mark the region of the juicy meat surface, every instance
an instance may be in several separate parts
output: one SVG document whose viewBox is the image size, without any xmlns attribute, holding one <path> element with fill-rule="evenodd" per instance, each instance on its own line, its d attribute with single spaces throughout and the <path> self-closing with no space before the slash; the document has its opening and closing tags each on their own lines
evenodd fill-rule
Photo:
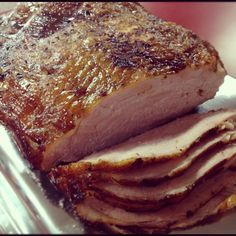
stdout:
<svg viewBox="0 0 236 236">
<path fill-rule="evenodd" d="M 136 135 L 157 125 L 188 112 L 201 103 L 213 97 L 221 84 L 226 73 L 215 49 L 207 42 L 200 39 L 196 34 L 174 23 L 157 18 L 147 12 L 138 3 L 98 3 L 64 2 L 57 3 L 50 2 L 46 3 L 22 3 L 10 14 L 1 18 L 0 23 L 0 120 L 12 130 L 17 138 L 19 144 L 33 166 L 46 171 L 60 162 L 68 162 L 78 160 L 93 152 L 123 141 L 129 137 Z"/>
</svg>

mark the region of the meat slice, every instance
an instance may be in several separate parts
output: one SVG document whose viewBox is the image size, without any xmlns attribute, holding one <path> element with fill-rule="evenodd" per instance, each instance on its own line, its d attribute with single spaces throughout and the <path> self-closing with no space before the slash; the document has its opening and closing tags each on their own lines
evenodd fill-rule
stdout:
<svg viewBox="0 0 236 236">
<path fill-rule="evenodd" d="M 224 189 L 211 198 L 208 202 L 198 209 L 194 215 L 190 211 L 185 215 L 187 215 L 186 219 L 179 221 L 165 229 L 147 228 L 120 226 L 116 226 L 110 225 L 106 227 L 114 231 L 112 233 L 118 233 L 129 234 L 138 232 L 139 233 L 153 234 L 156 233 L 167 233 L 171 231 L 175 231 L 180 230 L 191 228 L 195 226 L 199 226 L 217 221 L 223 216 L 233 211 L 236 207 L 236 196 L 235 192 L 236 192 L 235 185 L 228 189 Z"/>
<path fill-rule="evenodd" d="M 116 171 L 117 172 L 112 171 L 100 172 L 96 174 L 96 178 L 104 181 L 108 181 L 112 179 L 116 183 L 127 185 L 136 185 L 141 184 L 150 186 L 165 180 L 172 178 L 181 174 L 186 170 L 192 165 L 194 164 L 197 159 L 207 151 L 223 145 L 227 142 L 229 137 L 235 133 L 235 131 L 219 132 L 219 130 L 212 130 L 209 135 L 208 133 L 202 138 L 194 144 L 181 156 L 166 160 L 160 163 L 152 164 L 154 163 L 147 164 L 142 166 L 142 171 L 140 171 L 139 164 L 135 164 L 135 168 L 133 168 L 128 171 L 124 170 Z M 236 138 L 236 134 L 234 137 L 231 137 L 231 141 Z"/>
<path fill-rule="evenodd" d="M 209 223 L 211 223 L 219 219 L 226 214 L 229 214 L 236 206 L 236 190 L 234 186 L 228 190 L 223 190 L 214 196 L 204 205 L 198 209 L 194 216 L 189 211 L 185 220 L 179 221 L 175 224 L 171 225 L 170 227 L 165 229 L 147 228 L 121 226 L 107 225 L 106 224 L 107 228 L 113 231 L 113 233 L 127 234 L 136 233 L 144 233 L 148 234 L 163 233 L 167 233 L 171 231 L 175 231 L 180 230 L 191 228 L 195 226 L 200 226 Z M 229 197 L 229 193 L 231 194 Z"/>
<path fill-rule="evenodd" d="M 213 97 L 221 84 L 226 73 L 222 63 L 215 49 L 209 44 L 190 31 L 173 23 L 162 20 L 153 16 L 147 12 L 137 3 L 126 3 L 66 2 L 56 3 L 24 3 L 14 10 L 0 25 L 1 32 L 0 55 L 0 120 L 12 130 L 17 138 L 20 146 L 33 166 L 46 171 L 60 162 L 69 162 L 79 160 L 93 152 L 121 142 L 132 136 L 136 135 L 190 111 L 201 103 Z"/>
<path fill-rule="evenodd" d="M 102 182 L 94 184 L 89 183 L 89 189 L 93 189 L 101 200 L 105 196 L 106 200 L 125 209 L 140 211 L 144 211 L 149 210 L 156 209 L 163 205 L 181 198 L 185 197 L 188 192 L 205 179 L 212 174 L 220 169 L 227 168 L 233 163 L 235 163 L 236 157 L 236 145 L 229 145 L 228 147 L 218 151 L 213 154 L 208 154 L 208 153 L 191 168 L 190 168 L 183 174 L 173 179 L 165 181 L 159 185 L 151 187 L 143 186 L 130 186 L 120 185 L 113 182 Z M 209 155 L 211 157 L 206 157 Z"/>
<path fill-rule="evenodd" d="M 180 228 L 181 222 L 186 222 L 185 226 L 183 223 L 182 228 L 188 227 L 188 220 L 191 225 L 195 225 L 214 214 L 220 213 L 216 208 L 226 199 L 236 192 L 235 182 L 236 178 L 235 173 L 228 170 L 219 173 L 208 180 L 203 184 L 197 187 L 185 198 L 177 204 L 172 204 L 157 211 L 150 211 L 140 214 L 140 212 L 131 212 L 127 210 L 116 207 L 118 206 L 108 204 L 102 200 L 97 200 L 96 198 L 88 196 L 85 200 L 77 204 L 76 205 L 76 211 L 82 218 L 94 223 L 101 223 L 114 225 L 124 227 L 128 227 L 130 228 L 135 227 L 146 230 L 146 229 L 158 232 L 163 232 Z M 230 207 L 224 207 L 225 211 L 229 209 Z M 232 203 L 231 207 L 236 207 Z"/>
<path fill-rule="evenodd" d="M 182 229 L 186 229 L 194 226 L 199 225 L 205 224 L 213 221 L 217 219 L 223 214 L 227 213 L 231 210 L 235 208 L 236 208 L 236 190 L 235 183 L 231 188 L 222 190 L 222 191 L 211 199 L 208 204 L 207 204 L 199 209 L 198 208 L 197 214 L 196 214 L 191 217 L 189 217 L 182 221 L 174 224 L 171 227 L 171 229 L 178 230 Z"/>
</svg>

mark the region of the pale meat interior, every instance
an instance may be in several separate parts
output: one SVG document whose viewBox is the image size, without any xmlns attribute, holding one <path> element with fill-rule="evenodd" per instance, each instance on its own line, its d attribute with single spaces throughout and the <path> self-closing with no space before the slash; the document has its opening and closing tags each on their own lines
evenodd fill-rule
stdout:
<svg viewBox="0 0 236 236">
<path fill-rule="evenodd" d="M 186 116 L 157 128 L 135 137 L 121 144 L 86 157 L 80 162 L 92 162 L 94 165 L 100 161 L 115 162 L 120 162 L 126 160 L 130 158 L 142 158 L 142 159 L 155 157 L 156 158 L 163 158 L 171 156 L 175 156 L 179 155 L 185 151 L 198 139 L 205 133 L 223 122 L 228 118 L 229 118 L 236 112 L 228 110 L 213 113 L 205 114 L 199 116 L 199 114 L 195 114 L 188 116 Z M 229 128 L 232 129 L 231 125 Z"/>
<path fill-rule="evenodd" d="M 188 68 L 176 75 L 170 75 L 169 78 L 156 78 L 138 82 L 111 95 L 101 101 L 90 113 L 87 117 L 82 118 L 78 122 L 78 126 L 53 144 L 46 152 L 45 157 L 43 161 L 43 165 L 45 169 L 55 166 L 58 162 L 70 162 L 78 160 L 91 153 L 105 148 L 121 142 L 130 137 L 134 136 L 174 118 L 190 111 L 200 104 L 204 101 L 213 97 L 218 87 L 221 83 L 221 78 L 224 71 L 219 68 L 218 72 L 214 73 L 206 68 L 198 70 L 193 70 Z"/>
</svg>

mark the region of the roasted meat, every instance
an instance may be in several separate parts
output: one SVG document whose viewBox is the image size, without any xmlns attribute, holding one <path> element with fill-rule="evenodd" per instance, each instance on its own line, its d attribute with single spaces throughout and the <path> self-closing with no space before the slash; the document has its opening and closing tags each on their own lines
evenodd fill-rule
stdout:
<svg viewBox="0 0 236 236">
<path fill-rule="evenodd" d="M 215 49 L 207 42 L 202 40 L 194 33 L 174 23 L 157 18 L 147 12 L 138 3 L 80 2 L 63 2 L 57 3 L 50 2 L 46 3 L 23 3 L 7 16 L 2 17 L 0 21 L 0 121 L 13 131 L 19 145 L 27 158 L 34 167 L 47 171 L 59 163 L 79 160 L 94 152 L 124 141 L 130 137 L 136 135 L 188 112 L 201 103 L 213 97 L 221 84 L 226 73 L 222 63 Z"/>
<path fill-rule="evenodd" d="M 87 222 L 99 224 L 114 232 L 125 233 L 161 233 L 194 226 L 236 206 L 236 110 L 222 110 L 180 117 L 215 95 L 224 78 L 226 72 L 217 52 L 209 43 L 201 39 L 194 33 L 174 23 L 162 20 L 148 13 L 137 3 L 121 2 L 117 3 L 101 2 L 50 2 L 46 3 L 21 3 L 8 15 L 0 18 L 0 122 L 9 128 L 14 135 L 19 146 L 32 166 L 42 171 L 49 171 L 48 178 L 71 202 L 75 213 Z M 163 126 L 155 127 L 172 120 Z"/>
<path fill-rule="evenodd" d="M 86 221 L 104 225 L 111 230 L 124 233 L 133 232 L 156 232 L 160 233 L 174 230 L 187 228 L 204 222 L 236 206 L 236 200 L 230 204 L 223 203 L 228 198 L 234 199 L 236 192 L 236 110 L 219 110 L 206 113 L 188 115 L 149 131 L 120 144 L 91 155 L 77 162 L 53 168 L 49 175 L 51 181 L 73 204 L 76 214 Z"/>
</svg>

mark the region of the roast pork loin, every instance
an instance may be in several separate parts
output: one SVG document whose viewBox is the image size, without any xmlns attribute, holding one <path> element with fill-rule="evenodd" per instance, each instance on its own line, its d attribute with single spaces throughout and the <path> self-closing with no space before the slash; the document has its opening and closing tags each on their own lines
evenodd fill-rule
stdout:
<svg viewBox="0 0 236 236">
<path fill-rule="evenodd" d="M 236 199 L 234 204 L 228 205 L 224 202 L 229 198 L 233 200 L 236 189 L 236 110 L 219 110 L 205 113 L 188 115 L 132 138 L 125 142 L 91 155 L 77 162 L 53 168 L 49 175 L 51 182 L 71 201 L 77 215 L 86 221 L 104 225 L 110 230 L 121 233 L 138 232 L 160 233 L 174 230 L 187 228 L 205 222 L 215 216 L 236 206 Z"/>
<path fill-rule="evenodd" d="M 222 83 L 226 72 L 216 50 L 207 42 L 202 40 L 194 33 L 174 23 L 157 18 L 147 12 L 138 3 L 80 2 L 63 2 L 57 3 L 50 2 L 46 3 L 23 3 L 7 16 L 2 17 L 0 23 L 0 120 L 13 131 L 21 148 L 32 165 L 42 170 L 48 170 L 59 163 L 79 160 L 94 152 L 124 141 L 130 137 L 141 133 L 156 126 L 186 113 L 205 101 L 213 97 Z M 171 155 L 174 150 L 170 149 Z"/>
</svg>

